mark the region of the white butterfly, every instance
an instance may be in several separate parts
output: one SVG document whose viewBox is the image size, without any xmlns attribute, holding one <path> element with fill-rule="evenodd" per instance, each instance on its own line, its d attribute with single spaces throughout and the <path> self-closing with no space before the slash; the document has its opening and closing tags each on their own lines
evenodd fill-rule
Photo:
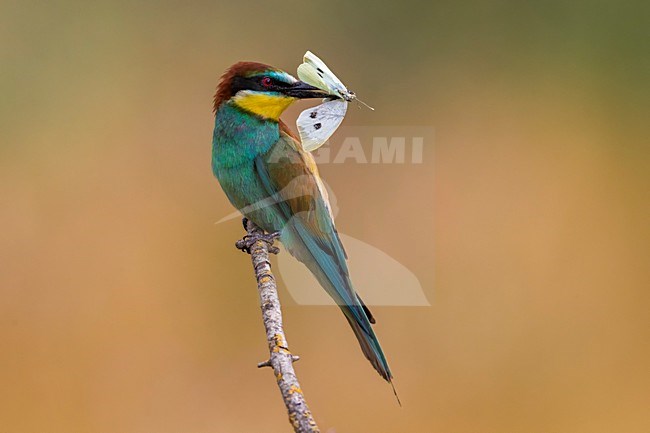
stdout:
<svg viewBox="0 0 650 433">
<path fill-rule="evenodd" d="M 349 90 L 327 66 L 324 62 L 308 50 L 304 56 L 302 64 L 297 68 L 297 76 L 304 82 L 327 92 L 334 97 L 324 99 L 321 105 L 302 111 L 297 120 L 297 125 L 303 148 L 308 151 L 313 151 L 326 142 L 341 124 L 346 113 L 348 102 L 357 99 L 355 93 Z"/>
</svg>

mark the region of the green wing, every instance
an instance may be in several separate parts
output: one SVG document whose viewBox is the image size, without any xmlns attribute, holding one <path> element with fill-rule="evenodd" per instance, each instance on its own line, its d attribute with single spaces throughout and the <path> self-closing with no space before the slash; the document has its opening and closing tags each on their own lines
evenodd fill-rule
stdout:
<svg viewBox="0 0 650 433">
<path fill-rule="evenodd" d="M 275 212 L 281 214 L 284 220 L 282 227 L 275 227 L 281 234 L 280 239 L 290 253 L 308 267 L 328 293 L 340 307 L 352 328 L 366 357 L 383 378 L 390 382 L 392 375 L 378 340 L 371 327 L 374 319 L 352 287 L 346 262 L 346 255 L 335 228 L 324 188 L 319 180 L 316 166 L 310 154 L 301 151 L 289 135 L 281 135 L 280 139 L 268 153 L 257 157 L 254 162 L 256 173 L 268 196 L 276 197 Z"/>
<path fill-rule="evenodd" d="M 345 252 L 335 228 L 323 188 L 319 184 L 318 175 L 311 155 L 298 150 L 291 137 L 283 135 L 278 142 L 267 154 L 257 157 L 255 161 L 255 170 L 268 195 L 276 197 L 278 210 L 284 218 L 284 225 L 281 239 L 290 252 L 307 265 L 314 261 L 319 264 L 332 285 L 339 289 L 330 294 L 339 305 L 360 305 L 350 284 Z"/>
</svg>

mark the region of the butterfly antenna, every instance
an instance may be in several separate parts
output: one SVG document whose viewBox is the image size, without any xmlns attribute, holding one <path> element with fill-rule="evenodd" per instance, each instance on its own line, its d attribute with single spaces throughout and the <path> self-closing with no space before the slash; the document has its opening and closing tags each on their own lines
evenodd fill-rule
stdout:
<svg viewBox="0 0 650 433">
<path fill-rule="evenodd" d="M 375 111 L 375 109 L 367 104 L 363 101 L 358 98 L 355 98 L 357 102 L 363 105 L 373 111 Z"/>
</svg>

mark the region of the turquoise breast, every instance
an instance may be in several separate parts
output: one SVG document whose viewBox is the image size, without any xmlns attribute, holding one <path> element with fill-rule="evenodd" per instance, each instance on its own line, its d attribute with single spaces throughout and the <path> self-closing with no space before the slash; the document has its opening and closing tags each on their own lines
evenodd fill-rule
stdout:
<svg viewBox="0 0 650 433">
<path fill-rule="evenodd" d="M 255 169 L 254 162 L 256 157 L 266 154 L 279 139 L 280 135 L 277 122 L 263 119 L 253 114 L 247 113 L 229 103 L 222 105 L 216 113 L 212 152 L 212 169 L 223 190 L 233 205 L 259 226 L 268 232 L 277 231 L 282 225 L 281 217 L 275 211 L 274 207 L 265 207 L 261 209 L 249 209 L 268 197 L 267 192 L 261 183 Z"/>
</svg>

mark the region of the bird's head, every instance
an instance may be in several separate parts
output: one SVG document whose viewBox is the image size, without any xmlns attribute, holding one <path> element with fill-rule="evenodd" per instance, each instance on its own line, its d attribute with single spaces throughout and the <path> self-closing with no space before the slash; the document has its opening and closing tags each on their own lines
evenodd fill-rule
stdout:
<svg viewBox="0 0 650 433">
<path fill-rule="evenodd" d="M 230 67 L 221 78 L 214 99 L 214 107 L 215 113 L 223 103 L 230 102 L 244 110 L 265 118 L 277 121 L 284 110 L 297 99 L 325 97 L 327 93 L 317 88 L 298 80 L 291 75 L 283 71 L 264 64 L 253 62 L 239 62 Z"/>
</svg>

